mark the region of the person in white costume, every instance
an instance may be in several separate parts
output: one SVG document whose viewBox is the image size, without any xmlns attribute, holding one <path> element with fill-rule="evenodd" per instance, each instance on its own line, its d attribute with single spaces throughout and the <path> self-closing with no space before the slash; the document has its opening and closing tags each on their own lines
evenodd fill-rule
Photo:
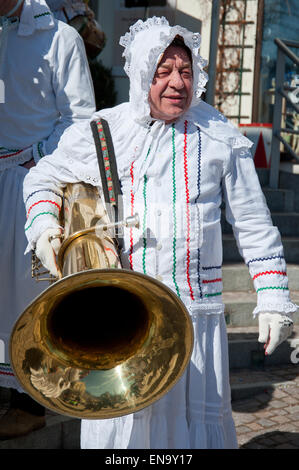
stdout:
<svg viewBox="0 0 299 470">
<path fill-rule="evenodd" d="M 84 0 L 45 0 L 56 18 L 64 22 L 66 22 L 78 15 L 82 15 L 86 14 L 86 4 Z"/>
<path fill-rule="evenodd" d="M 23 228 L 26 218 L 23 199 L 23 180 L 29 169 L 45 155 L 53 152 L 66 128 L 76 121 L 88 119 L 95 110 L 94 93 L 83 42 L 81 38 L 75 30 L 62 22 L 55 20 L 44 0 L 2 0 L 0 4 L 0 77 L 4 92 L 0 105 L 0 251 L 1 255 L 0 288 L 1 297 L 0 310 L 0 339 L 5 345 L 5 356 L 0 365 L 0 386 L 12 389 L 14 406 L 22 389 L 14 376 L 9 363 L 9 338 L 13 324 L 31 300 L 46 287 L 44 283 L 38 283 L 31 278 L 31 258 L 30 254 L 25 257 L 26 239 Z M 21 433 L 35 426 L 34 422 L 44 423 L 44 418 L 30 421 L 30 416 L 26 414 L 24 426 L 16 426 L 16 415 L 12 416 L 11 411 L 0 420 L 0 439 Z M 12 408 L 15 414 L 16 405 Z"/>
<path fill-rule="evenodd" d="M 292 313 L 298 308 L 290 300 L 285 262 L 279 232 L 273 225 L 259 183 L 249 149 L 251 144 L 224 116 L 200 99 L 208 78 L 204 70 L 205 62 L 199 55 L 200 35 L 179 26 L 170 26 L 165 18 L 153 17 L 144 22 L 139 20 L 119 42 L 124 48 L 125 68 L 130 80 L 130 101 L 95 113 L 91 119 L 105 118 L 110 126 L 123 195 L 124 217 L 139 212 L 141 229 L 124 229 L 123 267 L 142 272 L 164 282 L 183 300 L 193 321 L 195 342 L 191 360 L 182 378 L 163 398 L 144 410 L 122 417 L 106 420 L 81 420 L 81 448 L 149 448 L 154 449 L 237 448 L 237 440 L 231 409 L 227 337 L 222 298 L 222 266 L 221 215 L 222 187 L 226 204 L 226 214 L 233 227 L 240 251 L 249 268 L 257 293 L 257 306 L 253 313 L 262 319 L 260 341 L 266 342 L 269 355 L 290 333 L 292 328 Z M 59 239 L 49 240 L 50 236 L 57 236 L 61 231 L 58 220 L 62 192 L 66 183 L 82 181 L 102 188 L 95 148 L 89 122 L 72 126 L 67 130 L 56 151 L 42 160 L 27 175 L 24 182 L 24 194 L 27 210 L 31 209 L 25 228 L 29 250 L 34 249 L 42 262 L 53 274 L 57 273 L 55 253 L 59 247 Z"/>
</svg>

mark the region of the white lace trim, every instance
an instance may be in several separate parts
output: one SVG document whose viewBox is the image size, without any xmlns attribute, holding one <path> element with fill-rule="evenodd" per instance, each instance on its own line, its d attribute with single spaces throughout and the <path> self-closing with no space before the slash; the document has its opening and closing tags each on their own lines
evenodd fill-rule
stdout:
<svg viewBox="0 0 299 470">
<path fill-rule="evenodd" d="M 21 165 L 29 161 L 34 158 L 36 165 L 40 159 L 44 156 L 46 152 L 45 147 L 45 142 L 43 141 L 38 142 L 38 143 L 24 149 L 15 149 L 11 150 L 7 149 L 0 149 L 0 171 L 17 166 L 17 165 Z M 16 155 L 12 156 L 7 156 L 12 154 L 17 153 Z"/>
<path fill-rule="evenodd" d="M 94 186 L 101 186 L 101 178 L 98 176 L 92 175 L 91 172 L 83 172 L 82 169 L 82 165 L 79 161 L 77 166 L 77 160 L 67 154 L 64 154 L 71 165 L 71 166 L 73 174 L 78 178 L 78 181 L 82 181 L 88 184 L 90 184 Z"/>
<path fill-rule="evenodd" d="M 0 171 L 3 171 L 10 168 L 16 167 L 16 166 L 24 164 L 26 162 L 31 160 L 33 156 L 32 147 L 25 149 L 18 154 L 10 157 L 6 157 L 4 152 L 0 153 L 1 158 L 0 161 Z M 7 151 L 6 154 L 8 155 L 12 153 L 17 153 L 14 151 Z"/>
<path fill-rule="evenodd" d="M 189 312 L 191 317 L 194 319 L 196 319 L 198 315 L 209 315 L 214 314 L 219 315 L 224 314 L 225 309 L 225 305 L 222 303 L 216 303 L 208 302 L 210 303 L 205 303 L 194 305 L 190 304 L 186 306 Z"/>
<path fill-rule="evenodd" d="M 131 82 L 130 93 L 130 100 L 136 115 L 136 121 L 147 125 L 150 121 L 150 106 L 148 100 L 148 95 L 158 62 L 159 58 L 177 35 L 183 37 L 185 44 L 191 50 L 193 62 L 194 84 L 194 94 L 191 106 L 198 104 L 201 95 L 205 90 L 205 86 L 208 80 L 208 75 L 203 69 L 208 63 L 199 55 L 198 51 L 201 41 L 200 33 L 193 33 L 178 25 L 170 27 L 168 21 L 163 17 L 153 17 L 144 22 L 140 19 L 134 25 L 130 27 L 130 31 L 120 38 L 120 43 L 125 49 L 122 56 L 126 59 L 124 68 L 129 77 Z M 136 41 L 140 41 L 140 54 L 142 54 L 142 46 L 146 59 L 145 66 L 137 71 L 132 66 L 132 46 Z M 138 33 L 148 31 L 150 35 L 154 35 L 159 38 L 158 46 L 151 45 L 151 42 L 146 45 L 142 42 L 144 37 L 138 37 Z M 136 90 L 136 73 L 140 73 L 140 82 Z M 157 31 L 150 31 L 153 27 Z M 135 85 L 132 86 L 134 80 Z"/>
<path fill-rule="evenodd" d="M 165 17 L 155 17 L 155 16 L 145 21 L 139 20 L 129 28 L 129 32 L 120 38 L 119 44 L 125 48 L 122 56 L 125 57 L 126 61 L 124 69 L 128 75 L 130 75 L 131 55 L 130 46 L 135 40 L 138 33 L 142 31 L 148 30 L 156 26 L 169 26 L 169 24 Z M 182 36 L 187 43 L 185 44 L 192 50 L 198 50 L 201 43 L 201 37 L 199 33 L 192 33 L 185 28 L 178 25 L 171 28 L 171 37 L 162 32 L 160 38 L 163 43 L 162 47 L 156 48 L 156 51 L 163 51 L 166 45 L 170 44 L 176 35 Z M 203 67 L 207 65 L 207 61 L 199 57 L 200 65 Z"/>
<path fill-rule="evenodd" d="M 275 303 L 267 302 L 259 304 L 255 309 L 254 308 L 253 315 L 254 317 L 258 315 L 259 313 L 264 312 L 275 312 L 287 314 L 295 312 L 298 310 L 299 306 L 290 301 L 288 302 Z"/>
<path fill-rule="evenodd" d="M 126 73 L 129 70 L 131 58 L 130 50 L 129 49 L 132 43 L 135 39 L 137 33 L 144 30 L 152 28 L 154 26 L 159 26 L 163 25 L 168 26 L 169 24 L 165 17 L 158 17 L 154 16 L 154 17 L 148 19 L 144 22 L 141 20 L 139 20 L 129 28 L 129 32 L 128 32 L 123 36 L 119 39 L 119 44 L 125 48 L 122 56 L 126 58 L 126 62 L 125 67 Z"/>
</svg>

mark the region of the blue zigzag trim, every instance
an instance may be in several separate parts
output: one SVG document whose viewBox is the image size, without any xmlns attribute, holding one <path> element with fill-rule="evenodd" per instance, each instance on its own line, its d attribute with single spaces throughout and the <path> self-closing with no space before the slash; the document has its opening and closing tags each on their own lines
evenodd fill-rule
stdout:
<svg viewBox="0 0 299 470">
<path fill-rule="evenodd" d="M 195 200 L 195 204 L 196 204 L 200 196 L 201 190 L 201 133 L 200 128 L 197 128 L 198 132 L 198 167 L 197 184 L 198 194 Z M 198 248 L 197 272 L 197 280 L 199 289 L 200 297 L 201 298 L 203 297 L 201 285 L 200 272 L 200 260 L 201 262 L 200 255 L 200 248 Z M 198 223 L 201 223 L 200 219 Z"/>
<path fill-rule="evenodd" d="M 278 255 L 276 256 L 275 256 L 260 258 L 252 259 L 247 262 L 247 266 L 251 263 L 257 261 L 263 261 L 273 259 L 278 259 L 276 258 L 283 259 L 284 259 L 284 256 Z"/>
<path fill-rule="evenodd" d="M 223 267 L 221 266 L 210 266 L 208 267 L 202 267 L 203 270 L 217 269 L 221 269 Z"/>
<path fill-rule="evenodd" d="M 43 189 L 41 190 L 37 190 L 28 195 L 27 199 L 26 197 L 25 205 L 30 198 L 31 197 L 35 194 L 39 192 L 50 192 L 60 197 L 61 199 L 63 195 L 56 192 L 50 189 Z"/>
</svg>

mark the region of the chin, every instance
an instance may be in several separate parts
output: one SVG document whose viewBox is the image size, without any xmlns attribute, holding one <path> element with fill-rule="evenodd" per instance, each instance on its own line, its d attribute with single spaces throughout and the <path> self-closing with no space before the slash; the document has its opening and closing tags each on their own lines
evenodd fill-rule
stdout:
<svg viewBox="0 0 299 470">
<path fill-rule="evenodd" d="M 166 113 L 165 112 L 166 120 L 168 121 L 175 120 L 179 118 L 180 116 L 184 114 L 185 110 L 185 109 L 181 110 L 177 110 L 172 112 Z"/>
</svg>

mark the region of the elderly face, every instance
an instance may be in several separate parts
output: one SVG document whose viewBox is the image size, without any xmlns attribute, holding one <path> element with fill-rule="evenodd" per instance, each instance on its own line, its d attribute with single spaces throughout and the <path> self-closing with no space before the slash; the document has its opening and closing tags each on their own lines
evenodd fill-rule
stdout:
<svg viewBox="0 0 299 470">
<path fill-rule="evenodd" d="M 149 94 L 149 100 L 152 118 L 163 120 L 167 123 L 173 122 L 188 109 L 191 103 L 193 94 L 193 83 L 192 66 L 187 52 L 182 48 L 178 46 L 169 46 L 166 50 L 157 68 L 151 87 Z"/>
<path fill-rule="evenodd" d="M 13 9 L 17 3 L 17 0 L 1 0 L 0 3 L 0 16 L 2 16 L 6 15 L 9 11 Z M 22 1 L 22 3 L 16 12 L 14 12 L 13 16 L 17 16 L 21 10 L 23 3 Z"/>
</svg>

